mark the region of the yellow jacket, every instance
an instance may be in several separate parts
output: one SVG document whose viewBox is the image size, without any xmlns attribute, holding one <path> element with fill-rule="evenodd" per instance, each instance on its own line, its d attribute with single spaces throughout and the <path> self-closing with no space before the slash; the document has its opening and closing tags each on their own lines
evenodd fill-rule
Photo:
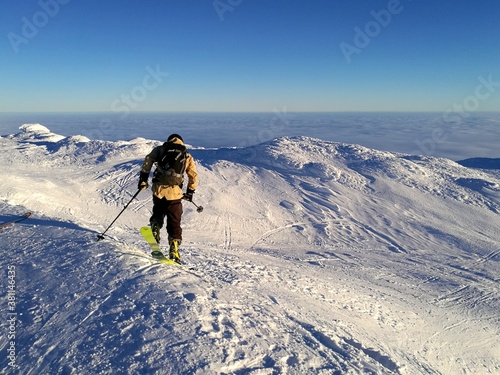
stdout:
<svg viewBox="0 0 500 375">
<path fill-rule="evenodd" d="M 159 198 L 164 198 L 168 200 L 173 200 L 182 199 L 183 195 L 182 189 L 178 186 L 161 185 L 161 184 L 154 182 L 152 186 L 152 190 L 154 195 Z M 198 177 L 194 160 L 191 154 L 187 153 L 185 172 L 188 177 L 187 189 L 195 190 L 198 184 Z M 146 156 L 142 168 L 142 172 L 149 174 L 154 163 L 155 163 L 161 158 L 163 151 L 162 146 L 158 146 L 153 149 L 151 153 Z M 179 138 L 174 138 L 171 142 L 178 144 L 185 145 Z"/>
</svg>

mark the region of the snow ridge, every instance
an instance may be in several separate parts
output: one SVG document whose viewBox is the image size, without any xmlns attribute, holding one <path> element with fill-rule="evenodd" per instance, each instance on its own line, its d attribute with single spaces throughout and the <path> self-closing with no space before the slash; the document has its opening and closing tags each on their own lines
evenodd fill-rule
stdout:
<svg viewBox="0 0 500 375">
<path fill-rule="evenodd" d="M 496 169 L 471 169 L 447 159 L 386 152 L 355 145 L 322 141 L 305 137 L 286 137 L 243 149 L 190 149 L 199 166 L 200 184 L 194 200 L 206 208 L 201 215 L 187 201 L 184 207 L 184 241 L 181 255 L 196 271 L 159 265 L 151 259 L 137 229 L 149 222 L 151 195 L 143 191 L 113 227 L 110 240 L 97 242 L 95 236 L 111 222 L 135 192 L 142 158 L 160 141 L 139 138 L 129 141 L 110 142 L 91 140 L 83 136 L 61 137 L 41 125 L 23 125 L 18 134 L 0 138 L 1 160 L 8 177 L 0 181 L 0 223 L 29 209 L 34 217 L 1 231 L 2 268 L 15 270 L 15 297 L 12 306 L 16 315 L 14 369 L 7 358 L 9 344 L 4 323 L 0 340 L 1 366 L 6 373 L 99 374 L 181 373 L 186 374 L 484 374 L 500 372 L 498 261 L 500 252 L 499 238 L 500 180 Z M 6 287 L 0 293 L 1 306 L 10 306 Z"/>
</svg>

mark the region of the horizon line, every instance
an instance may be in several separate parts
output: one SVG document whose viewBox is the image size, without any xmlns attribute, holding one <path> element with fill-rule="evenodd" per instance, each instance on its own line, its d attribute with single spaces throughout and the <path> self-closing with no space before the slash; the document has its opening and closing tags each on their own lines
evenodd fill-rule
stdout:
<svg viewBox="0 0 500 375">
<path fill-rule="evenodd" d="M 328 111 L 292 111 L 287 111 L 285 107 L 284 113 L 444 113 L 447 111 L 425 110 L 403 110 L 399 111 L 387 110 L 352 110 L 334 111 L 336 110 Z M 201 113 L 199 114 L 208 113 L 212 114 L 220 113 L 218 114 L 227 113 L 246 113 L 250 114 L 253 113 L 257 114 L 262 113 L 274 113 L 280 110 L 276 108 L 275 110 L 265 111 L 208 111 L 204 110 L 196 111 L 187 111 L 183 110 L 175 111 L 132 111 L 128 114 L 158 113 Z M 71 113 L 80 114 L 103 113 L 120 115 L 120 113 L 109 111 L 0 111 L 0 114 L 56 114 Z M 492 111 L 485 110 L 487 111 L 475 111 L 472 113 L 500 113 L 500 111 L 490 110 Z"/>
</svg>

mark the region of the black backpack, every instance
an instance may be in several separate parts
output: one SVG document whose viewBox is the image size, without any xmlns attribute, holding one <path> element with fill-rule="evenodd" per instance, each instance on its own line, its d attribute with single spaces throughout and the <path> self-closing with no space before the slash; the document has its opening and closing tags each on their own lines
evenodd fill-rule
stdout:
<svg viewBox="0 0 500 375">
<path fill-rule="evenodd" d="M 165 142 L 163 145 L 163 154 L 157 162 L 157 167 L 154 173 L 153 182 L 157 182 L 162 185 L 170 185 L 168 186 L 182 185 L 186 162 L 188 153 L 186 147 L 183 145 L 170 142 Z"/>
</svg>

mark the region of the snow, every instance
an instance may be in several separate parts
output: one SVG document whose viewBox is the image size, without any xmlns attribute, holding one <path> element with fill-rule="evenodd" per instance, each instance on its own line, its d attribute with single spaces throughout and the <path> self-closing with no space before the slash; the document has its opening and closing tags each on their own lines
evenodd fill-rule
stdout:
<svg viewBox="0 0 500 375">
<path fill-rule="evenodd" d="M 161 140 L 102 141 L 80 136 L 63 137 L 40 125 L 22 125 L 19 133 L 0 138 L 0 161 L 7 178 L 0 179 L 0 222 L 5 222 L 28 210 L 34 215 L 23 222 L 1 230 L 1 279 L 2 331 L 0 341 L 2 372 L 26 374 L 364 374 L 494 374 L 500 372 L 500 346 L 499 333 L 500 175 L 496 168 L 468 168 L 448 159 L 381 151 L 352 144 L 329 142 L 307 137 L 284 137 L 246 148 L 190 149 L 198 164 L 200 183 L 194 201 L 205 209 L 199 214 L 194 206 L 185 201 L 183 221 L 184 233 L 181 255 L 194 271 L 154 263 L 137 229 L 148 223 L 152 205 L 150 193 L 142 191 L 109 231 L 110 239 L 97 242 L 97 238 L 135 194 L 142 159 Z M 13 315 L 18 320 L 14 326 L 8 322 Z"/>
<path fill-rule="evenodd" d="M 21 133 L 17 137 L 18 139 L 23 140 L 41 141 L 52 142 L 58 142 L 66 137 L 52 133 L 49 129 L 42 125 L 38 124 L 25 124 L 20 127 Z"/>
</svg>

